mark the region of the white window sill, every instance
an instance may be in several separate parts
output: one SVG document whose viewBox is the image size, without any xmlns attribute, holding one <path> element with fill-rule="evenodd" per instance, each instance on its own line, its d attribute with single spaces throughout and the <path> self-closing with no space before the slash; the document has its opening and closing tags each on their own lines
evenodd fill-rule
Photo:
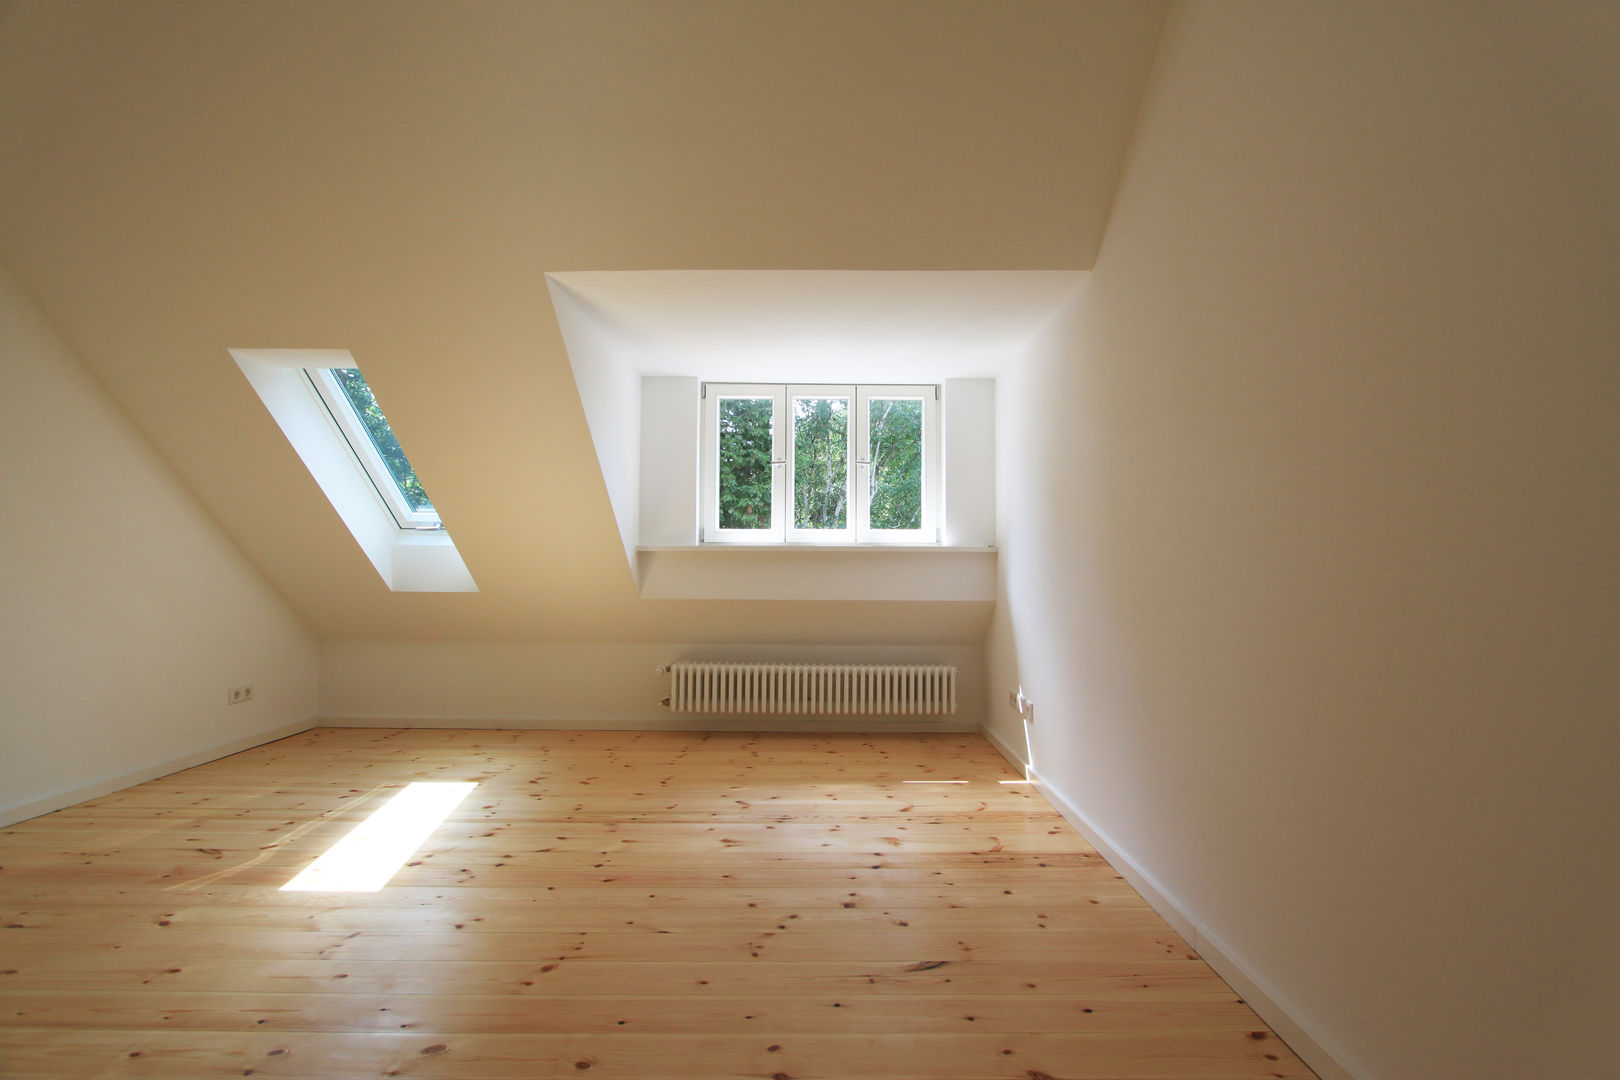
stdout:
<svg viewBox="0 0 1620 1080">
<path fill-rule="evenodd" d="M 727 543 L 684 546 L 638 547 L 639 591 L 643 599 L 695 599 L 942 602 L 994 603 L 996 554 L 995 548 L 930 545 L 764 544 Z"/>
<path fill-rule="evenodd" d="M 836 551 L 937 553 L 994 553 L 997 548 L 978 546 L 951 546 L 936 544 L 862 543 L 784 543 L 775 541 L 755 543 L 738 542 L 708 543 L 693 545 L 650 545 L 637 547 L 637 552 L 679 552 L 745 550 L 752 551 Z"/>
</svg>

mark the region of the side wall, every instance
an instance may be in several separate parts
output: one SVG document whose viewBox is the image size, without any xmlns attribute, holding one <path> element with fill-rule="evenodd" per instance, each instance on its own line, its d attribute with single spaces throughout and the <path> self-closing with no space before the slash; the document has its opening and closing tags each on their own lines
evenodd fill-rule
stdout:
<svg viewBox="0 0 1620 1080">
<path fill-rule="evenodd" d="M 317 652 L 313 638 L 193 500 L 4 270 L 0 272 L 0 492 L 6 522 L 0 550 L 0 822 L 15 821 L 260 742 L 314 723 Z M 227 691 L 234 686 L 252 686 L 253 701 L 227 707 Z"/>
<path fill-rule="evenodd" d="M 632 577 L 636 570 L 640 504 L 641 377 L 624 357 L 607 345 L 593 319 L 590 304 L 553 278 L 547 277 L 548 289 L 593 444 Z M 552 462 L 558 468 L 564 463 Z"/>
<path fill-rule="evenodd" d="M 643 377 L 641 381 L 640 506 L 638 546 L 696 545 L 698 541 L 702 400 L 700 380 L 694 377 Z"/>
<path fill-rule="evenodd" d="M 1032 761 L 1050 791 L 1168 905 L 1195 942 L 1259 991 L 1274 1021 L 1327 1076 L 1446 1078 L 1604 1076 L 1620 1058 L 1615 822 L 1620 820 L 1620 511 L 1620 84 L 1620 18 L 1614 5 L 1353 3 L 1184 5 L 1171 19 L 1096 271 L 1023 366 L 999 385 L 1001 598 L 990 641 L 992 735 Z M 1021 681 L 1036 705 L 1029 741 L 1005 694 Z"/>
<path fill-rule="evenodd" d="M 995 380 L 983 378 L 946 379 L 943 389 L 942 416 L 943 420 L 944 516 L 943 538 L 945 545 L 975 547 L 994 545 L 996 521 L 995 452 Z"/>
</svg>

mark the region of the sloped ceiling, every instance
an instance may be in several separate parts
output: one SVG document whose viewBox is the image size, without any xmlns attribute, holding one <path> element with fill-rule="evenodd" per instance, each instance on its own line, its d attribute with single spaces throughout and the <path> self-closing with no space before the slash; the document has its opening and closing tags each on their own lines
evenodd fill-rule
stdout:
<svg viewBox="0 0 1620 1080">
<path fill-rule="evenodd" d="M 322 639 L 976 642 L 986 615 L 978 605 L 640 602 L 632 585 L 546 289 L 545 273 L 602 270 L 1087 270 L 1094 259 L 1163 14 L 1159 3 L 715 2 L 232 2 L 62 3 L 40 0 L 0 8 L 0 256 L 212 515 Z M 228 356 L 229 347 L 349 348 L 379 394 L 482 590 L 474 595 L 388 593 Z"/>
</svg>

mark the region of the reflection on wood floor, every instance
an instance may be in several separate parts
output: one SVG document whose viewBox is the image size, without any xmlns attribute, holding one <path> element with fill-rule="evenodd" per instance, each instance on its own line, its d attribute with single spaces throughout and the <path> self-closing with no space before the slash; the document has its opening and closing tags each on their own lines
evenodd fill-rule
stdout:
<svg viewBox="0 0 1620 1080">
<path fill-rule="evenodd" d="M 318 729 L 0 830 L 0 1073 L 8 1077 L 191 1077 L 752 1078 L 848 1080 L 1311 1077 L 1301 1062 L 980 736 Z M 454 780 L 479 784 L 382 890 L 368 893 L 284 893 L 280 887 L 409 782 Z"/>
</svg>

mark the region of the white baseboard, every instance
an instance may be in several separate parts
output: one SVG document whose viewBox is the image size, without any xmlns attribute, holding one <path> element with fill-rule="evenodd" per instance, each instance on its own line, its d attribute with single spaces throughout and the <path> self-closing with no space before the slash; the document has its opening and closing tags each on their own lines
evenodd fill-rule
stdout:
<svg viewBox="0 0 1620 1080">
<path fill-rule="evenodd" d="M 317 721 L 310 719 L 290 723 L 252 735 L 60 792 L 25 803 L 0 808 L 0 826 L 9 825 L 48 813 L 153 779 L 199 765 L 308 730 L 316 725 Z"/>
<path fill-rule="evenodd" d="M 987 725 L 980 731 L 985 737 L 1002 755 L 1005 759 L 1026 776 L 1026 780 L 1031 778 L 1028 764 L 1018 752 L 1008 744 L 991 728 Z"/>
<path fill-rule="evenodd" d="M 1315 1032 L 1314 1026 L 1298 1018 L 1294 1010 L 1230 948 L 1208 932 L 1150 874 L 1127 855 L 1062 792 L 987 726 L 981 733 L 1012 765 L 1021 770 L 1048 802 L 1154 908 L 1222 978 L 1322 1080 L 1353 1080 L 1368 1073 L 1354 1071 L 1343 1063 L 1349 1059 L 1342 1051 L 1330 1050 L 1326 1039 Z"/>
<path fill-rule="evenodd" d="M 674 715 L 662 717 L 509 717 L 505 718 L 392 716 L 388 717 L 323 717 L 316 721 L 317 726 L 339 728 L 387 728 L 553 730 L 728 732 L 833 732 L 867 734 L 896 733 L 977 733 L 980 729 L 976 720 L 955 718 L 930 720 L 907 718 L 803 718 L 788 716 L 713 717 Z"/>
</svg>

